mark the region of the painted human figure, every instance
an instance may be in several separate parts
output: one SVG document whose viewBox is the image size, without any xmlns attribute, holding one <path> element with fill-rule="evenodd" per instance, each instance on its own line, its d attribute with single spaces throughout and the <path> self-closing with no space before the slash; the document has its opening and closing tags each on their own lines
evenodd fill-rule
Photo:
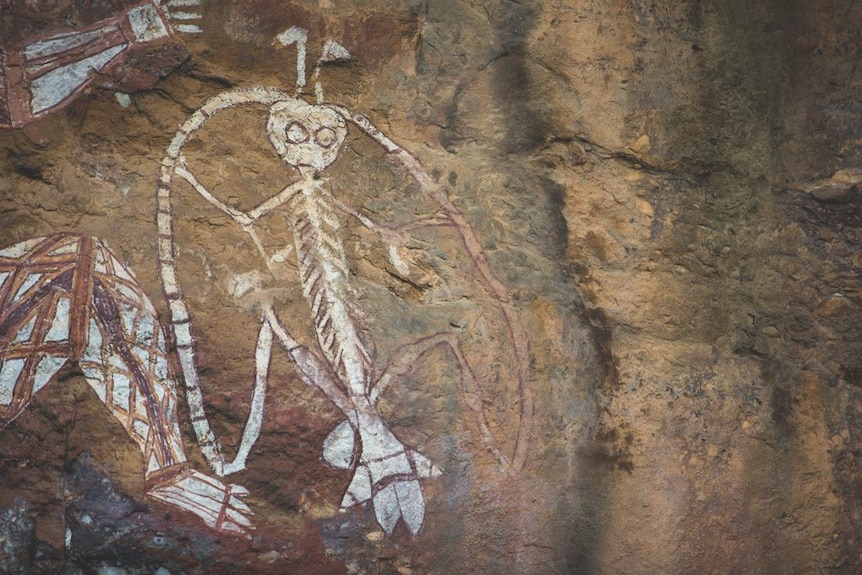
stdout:
<svg viewBox="0 0 862 575">
<path fill-rule="evenodd" d="M 246 457 L 259 434 L 263 411 L 263 400 L 273 336 L 283 343 L 306 383 L 320 388 L 346 416 L 346 421 L 337 427 L 324 442 L 324 458 L 331 464 L 344 469 L 353 468 L 355 473 L 342 501 L 342 509 L 372 500 L 379 523 L 390 534 L 401 518 L 414 535 L 422 527 L 425 506 L 418 479 L 440 475 L 441 470 L 423 455 L 403 445 L 385 425 L 376 407 L 380 389 L 375 390 L 374 353 L 348 279 L 348 267 L 338 229 L 336 210 L 344 209 L 331 194 L 321 173 L 335 161 L 347 134 L 347 122 L 335 107 L 308 104 L 275 88 L 226 92 L 210 100 L 181 127 L 163 163 L 160 196 L 161 259 L 164 285 L 170 304 L 178 351 L 185 378 L 194 426 L 217 474 L 227 474 L 244 468 Z M 317 344 L 315 351 L 298 343 L 269 304 L 264 306 L 256 353 L 256 384 L 249 421 L 236 457 L 233 462 L 225 462 L 204 414 L 187 310 L 176 277 L 170 232 L 170 182 L 175 173 L 191 184 L 202 196 L 239 224 L 254 240 L 266 266 L 273 266 L 272 259 L 258 239 L 254 223 L 279 207 L 288 213 L 302 292 L 310 308 Z M 211 194 L 188 169 L 180 151 L 188 136 L 219 110 L 245 103 L 269 104 L 267 132 L 274 149 L 285 162 L 299 172 L 299 179 L 271 198 L 246 213 L 229 207 Z"/>
<path fill-rule="evenodd" d="M 61 233 L 22 242 L 0 251 L 0 425 L 6 425 L 21 415 L 35 394 L 52 383 L 60 369 L 69 362 L 77 363 L 93 392 L 139 447 L 144 459 L 146 492 L 149 496 L 197 515 L 216 530 L 244 534 L 251 529 L 249 508 L 238 498 L 249 493 L 241 486 L 228 484 L 192 469 L 187 463 L 178 426 L 176 386 L 168 371 L 165 340 L 154 309 L 129 269 L 122 265 L 102 240 L 84 235 Z"/>
<path fill-rule="evenodd" d="M 218 476 L 244 469 L 246 459 L 260 432 L 273 337 L 282 342 L 304 382 L 321 390 L 347 417 L 324 441 L 323 458 L 336 467 L 355 471 L 341 502 L 342 509 L 371 502 L 380 526 L 390 534 L 401 518 L 410 532 L 416 535 L 424 523 L 425 503 L 419 479 L 437 476 L 443 471 L 424 456 L 406 446 L 388 429 L 376 406 L 384 389 L 408 375 L 432 350 L 441 349 L 457 362 L 468 407 L 476 414 L 485 444 L 505 468 L 517 471 L 523 465 L 532 412 L 525 366 L 526 344 L 504 286 L 492 275 L 470 225 L 413 157 L 382 134 L 363 116 L 351 116 L 346 109 L 326 104 L 310 104 L 279 89 L 260 87 L 227 91 L 210 99 L 180 126 L 162 162 L 158 192 L 159 254 L 163 285 L 170 307 L 177 349 L 184 376 L 193 424 L 203 453 Z M 183 179 L 204 199 L 227 215 L 251 237 L 265 265 L 273 270 L 275 255 L 267 252 L 255 227 L 260 219 L 278 209 L 287 216 L 303 294 L 310 309 L 317 345 L 300 345 L 269 303 L 261 306 L 261 324 L 255 354 L 255 384 L 249 418 L 234 460 L 227 462 L 206 418 L 199 376 L 195 361 L 191 317 L 179 284 L 173 234 L 172 198 L 175 175 Z M 378 374 L 375 364 L 375 353 L 348 280 L 349 272 L 339 230 L 339 213 L 352 217 L 387 242 L 395 268 L 406 268 L 398 253 L 410 228 L 448 224 L 457 230 L 479 278 L 479 282 L 498 305 L 514 348 L 521 406 L 513 459 L 502 455 L 491 436 L 477 391 L 478 385 L 454 335 L 443 331 L 393 350 L 389 364 Z M 214 196 L 191 172 L 182 151 L 189 138 L 220 110 L 251 104 L 268 106 L 267 135 L 278 156 L 298 173 L 300 178 L 247 212 L 234 208 Z M 351 123 L 379 144 L 410 173 L 423 192 L 440 205 L 440 213 L 394 229 L 376 223 L 331 195 L 324 172 L 337 158 L 348 132 Z"/>
</svg>

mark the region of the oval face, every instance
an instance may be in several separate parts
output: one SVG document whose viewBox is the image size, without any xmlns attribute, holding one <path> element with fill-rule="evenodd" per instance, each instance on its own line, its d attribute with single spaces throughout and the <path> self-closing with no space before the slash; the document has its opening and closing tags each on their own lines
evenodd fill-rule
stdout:
<svg viewBox="0 0 862 575">
<path fill-rule="evenodd" d="M 311 168 L 316 171 L 322 171 L 334 162 L 347 134 L 346 121 L 331 108 L 319 105 L 312 105 L 297 99 L 278 101 L 271 107 L 267 125 L 267 132 L 270 141 L 281 158 L 290 165 L 298 169 Z"/>
</svg>

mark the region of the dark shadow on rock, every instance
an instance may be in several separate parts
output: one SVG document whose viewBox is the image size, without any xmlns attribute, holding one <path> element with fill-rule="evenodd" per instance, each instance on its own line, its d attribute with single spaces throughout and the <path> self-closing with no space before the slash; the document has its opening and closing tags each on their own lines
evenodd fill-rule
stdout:
<svg viewBox="0 0 862 575">
<path fill-rule="evenodd" d="M 36 549 L 35 525 L 32 519 L 27 516 L 27 501 L 19 498 L 14 501 L 13 506 L 5 510 L 0 511 L 0 574 L 18 575 L 32 572 Z"/>
<path fill-rule="evenodd" d="M 156 570 L 162 567 L 172 572 L 189 571 L 193 566 L 209 564 L 217 551 L 215 537 L 202 529 L 195 531 L 168 523 L 169 514 L 158 516 L 120 490 L 109 478 L 88 453 L 84 452 L 71 462 L 65 480 L 67 487 L 67 502 L 65 513 L 67 528 L 68 562 L 87 571 L 104 566 Z"/>
<path fill-rule="evenodd" d="M 537 13 L 540 9 L 526 4 L 512 2 L 501 4 L 496 11 L 488 13 L 501 51 L 500 55 L 492 62 L 496 92 L 494 96 L 508 120 L 505 152 L 512 153 L 528 151 L 545 142 L 549 128 L 542 119 L 545 115 L 534 103 L 543 101 L 533 96 L 533 88 L 528 70 L 527 60 L 529 56 L 525 47 L 530 32 L 536 25 Z"/>
<path fill-rule="evenodd" d="M 94 573 L 103 568 L 112 567 L 132 573 L 154 573 L 161 569 L 174 573 L 218 575 L 233 575 L 239 572 L 279 575 L 293 573 L 343 573 L 341 566 L 325 561 L 309 566 L 309 558 L 302 545 L 281 535 L 269 533 L 255 533 L 252 540 L 216 532 L 206 527 L 195 518 L 176 510 L 165 511 L 161 506 L 143 505 L 118 488 L 88 453 L 84 452 L 71 462 L 65 478 L 67 498 L 65 513 L 67 529 L 67 550 L 63 573 Z M 55 573 L 47 570 L 32 572 Z"/>
</svg>

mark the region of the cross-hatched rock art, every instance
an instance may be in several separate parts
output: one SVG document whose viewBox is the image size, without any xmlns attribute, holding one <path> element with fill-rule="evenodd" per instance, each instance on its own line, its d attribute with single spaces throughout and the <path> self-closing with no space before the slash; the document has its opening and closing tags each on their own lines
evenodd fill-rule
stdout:
<svg viewBox="0 0 862 575">
<path fill-rule="evenodd" d="M 221 531 L 244 534 L 251 530 L 250 510 L 240 498 L 248 492 L 241 486 L 226 484 L 191 468 L 184 453 L 178 424 L 176 386 L 169 373 L 164 336 L 155 311 L 130 270 L 120 262 L 102 240 L 86 235 L 62 233 L 27 240 L 0 251 L 0 423 L 6 425 L 21 415 L 34 395 L 52 383 L 61 369 L 71 361 L 77 364 L 94 393 L 137 445 L 143 456 L 147 495 L 201 517 L 207 525 Z"/>
<path fill-rule="evenodd" d="M 35 119 L 63 108 L 91 85 L 98 74 L 105 74 L 118 64 L 132 48 L 142 45 L 153 45 L 169 41 L 176 31 L 191 34 L 201 33 L 199 8 L 200 0 L 171 0 L 163 5 L 157 0 L 152 0 L 131 6 L 115 17 L 103 20 L 86 28 L 56 33 L 33 39 L 21 47 L 0 45 L 0 127 L 20 127 Z"/>
</svg>

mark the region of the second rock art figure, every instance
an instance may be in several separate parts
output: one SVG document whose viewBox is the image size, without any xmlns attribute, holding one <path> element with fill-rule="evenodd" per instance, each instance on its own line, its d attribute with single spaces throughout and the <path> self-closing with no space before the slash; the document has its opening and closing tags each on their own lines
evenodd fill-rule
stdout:
<svg viewBox="0 0 862 575">
<path fill-rule="evenodd" d="M 190 468 L 184 452 L 178 420 L 176 386 L 169 373 L 164 336 L 153 307 L 129 269 L 124 266 L 102 240 L 86 235 L 62 233 L 31 239 L 0 250 L 0 426 L 20 416 L 36 393 L 50 385 L 67 362 L 77 363 L 93 392 L 137 445 L 143 455 L 147 495 L 197 515 L 215 530 L 243 534 L 251 530 L 250 509 L 238 498 L 249 493 L 241 486 L 228 484 Z"/>
</svg>

